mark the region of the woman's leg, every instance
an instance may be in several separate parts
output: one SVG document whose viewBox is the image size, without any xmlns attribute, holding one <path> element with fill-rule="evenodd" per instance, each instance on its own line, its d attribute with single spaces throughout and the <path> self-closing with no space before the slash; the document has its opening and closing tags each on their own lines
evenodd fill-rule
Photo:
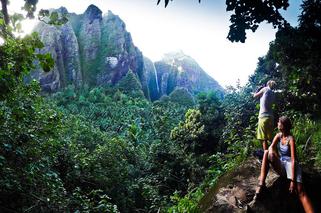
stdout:
<svg viewBox="0 0 321 213">
<path fill-rule="evenodd" d="M 311 201 L 304 190 L 302 185 L 301 183 L 297 183 L 297 190 L 299 198 L 306 213 L 314 213 L 314 211 Z"/>
<path fill-rule="evenodd" d="M 260 180 L 259 184 L 260 186 L 265 185 L 265 181 L 269 168 L 268 156 L 269 152 L 270 151 L 266 150 L 265 149 L 262 161 L 261 170 L 260 176 Z M 257 191 L 260 190 L 259 188 Z"/>
<path fill-rule="evenodd" d="M 272 149 L 268 149 L 270 150 L 265 150 L 264 153 L 262 161 L 261 171 L 260 176 L 260 185 L 264 185 L 265 184 L 265 180 L 269 169 L 269 162 L 271 163 L 274 170 L 280 175 L 282 174 L 282 168 L 279 157 L 278 156 Z"/>
<path fill-rule="evenodd" d="M 269 149 L 269 153 L 268 157 L 269 161 L 271 164 L 275 172 L 279 174 L 281 177 L 282 173 L 282 166 L 280 160 L 280 159 L 275 151 L 271 149 Z"/>
<path fill-rule="evenodd" d="M 271 163 L 274 170 L 280 175 L 282 175 L 282 168 L 280 160 L 276 152 L 271 149 L 267 149 L 269 150 L 265 150 L 264 153 L 262 161 L 260 177 L 259 186 L 256 190 L 256 192 L 257 194 L 261 192 L 262 188 L 265 184 L 265 182 L 269 168 L 269 163 Z"/>
</svg>

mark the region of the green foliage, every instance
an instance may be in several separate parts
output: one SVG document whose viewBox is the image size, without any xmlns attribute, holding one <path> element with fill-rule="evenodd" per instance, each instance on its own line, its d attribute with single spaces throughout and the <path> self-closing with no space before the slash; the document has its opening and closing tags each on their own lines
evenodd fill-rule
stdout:
<svg viewBox="0 0 321 213">
<path fill-rule="evenodd" d="M 21 23 L 20 23 L 23 19 L 24 18 L 22 14 L 15 13 L 10 17 L 10 21 L 12 24 L 13 31 L 20 33 L 21 33 Z"/>
<path fill-rule="evenodd" d="M 102 193 L 102 190 L 94 190 L 92 191 L 87 195 L 82 194 L 81 190 L 78 186 L 74 191 L 73 194 L 73 198 L 70 203 L 70 205 L 75 206 L 81 206 L 81 208 L 75 208 L 75 212 L 88 212 L 92 213 L 97 212 L 97 213 L 102 212 L 119 213 L 119 212 L 116 205 L 112 205 L 110 202 L 110 198 L 106 195 Z"/>
<path fill-rule="evenodd" d="M 238 90 L 232 89 L 228 90 L 223 103 L 224 115 L 226 120 L 226 124 L 224 127 L 222 135 L 223 145 L 235 154 L 236 154 L 245 147 L 252 142 L 255 137 L 255 133 L 257 120 L 257 116 L 258 111 L 255 106 L 256 106 L 255 101 L 251 95 L 251 88 L 245 87 Z"/>
<path fill-rule="evenodd" d="M 197 166 L 202 169 L 198 170 L 194 169 L 194 177 L 196 174 L 199 180 L 204 181 L 202 182 L 193 180 L 189 186 L 190 192 L 182 194 L 175 193 L 172 198 L 173 206 L 167 211 L 172 212 L 199 212 L 198 205 L 199 202 L 203 196 L 206 188 L 211 186 L 215 183 L 219 176 L 235 165 L 235 155 L 229 155 L 228 159 L 219 154 L 215 154 L 210 158 L 211 154 L 220 149 L 220 142 L 224 125 L 224 116 L 221 102 L 216 93 L 200 93 L 198 96 L 198 109 L 191 109 L 186 113 L 184 122 L 180 122 L 180 124 L 171 131 L 171 139 L 180 144 L 185 153 L 192 157 L 191 159 L 191 163 L 195 164 L 194 168 Z M 214 159 L 222 160 L 218 162 L 212 160 L 216 156 L 220 156 Z M 207 170 L 207 174 L 203 172 Z"/>
<path fill-rule="evenodd" d="M 44 103 L 43 99 L 39 96 L 40 88 L 37 82 L 32 81 L 28 84 L 23 83 L 24 77 L 29 74 L 30 70 L 34 68 L 34 63 L 36 59 L 47 72 L 53 65 L 50 55 L 41 55 L 36 53 L 36 49 L 44 47 L 35 33 L 22 39 L 13 37 L 11 33 L 11 29 L 9 25 L 9 21 L 5 21 L 2 25 L 1 35 L 4 39 L 4 44 L 0 46 L 0 82 L 1 87 L 0 102 L 0 154 L 1 162 L 0 195 L 1 209 L 6 211 L 15 209 L 19 211 L 33 211 L 40 208 L 44 211 L 51 209 L 56 209 L 61 212 L 66 205 L 65 198 L 66 193 L 63 183 L 54 167 L 55 167 L 60 149 L 64 146 L 61 136 L 63 129 L 61 120 L 61 114 L 54 110 L 52 106 Z M 15 30 L 19 30 L 19 21 L 21 21 L 21 16 L 17 15 L 12 15 L 11 22 Z M 3 9 L 2 12 L 8 12 Z"/>
<path fill-rule="evenodd" d="M 47 24 L 51 25 L 55 25 L 57 26 L 62 25 L 68 22 L 67 14 L 55 11 L 49 12 L 51 11 L 47 10 L 42 9 L 39 11 L 38 18 L 39 20 Z"/>
<path fill-rule="evenodd" d="M 183 117 L 186 107 L 177 104 L 170 101 L 150 103 L 145 98 L 129 96 L 114 88 L 82 88 L 79 92 L 73 87 L 68 87 L 64 91 L 54 94 L 52 98 L 66 115 L 65 121 L 72 114 L 77 117 L 67 122 L 68 136 L 72 146 L 68 149 L 70 154 L 64 158 L 71 159 L 77 169 L 71 169 L 72 181 L 68 178 L 67 186 L 82 186 L 82 191 L 89 193 L 88 189 L 96 186 L 109 196 L 122 212 L 134 211 L 138 208 L 142 208 L 157 211 L 158 207 L 168 205 L 169 197 L 175 190 L 187 191 L 188 179 L 197 179 L 197 177 L 191 178 L 194 168 L 199 168 L 192 161 L 192 157 L 185 154 L 177 144 L 168 140 L 171 131 Z M 84 184 L 85 181 L 94 185 Z"/>
<path fill-rule="evenodd" d="M 102 193 L 111 197 L 113 202 L 122 209 L 129 209 L 133 208 L 130 194 L 132 193 L 131 188 L 125 186 L 133 181 L 128 178 L 131 173 L 133 167 L 132 163 L 133 153 L 124 141 L 115 138 L 111 139 L 105 134 L 84 121 L 77 118 L 74 118 L 68 126 L 68 133 L 67 135 L 70 141 L 68 149 L 68 154 L 72 160 L 68 162 L 61 162 L 62 165 L 68 164 L 72 164 L 74 168 L 70 171 L 67 171 L 66 178 L 67 185 L 72 186 L 80 186 L 83 192 L 90 194 L 92 189 L 102 190 Z M 96 199 L 91 202 L 98 202 Z M 124 197 L 125 193 L 129 196 Z"/>
<path fill-rule="evenodd" d="M 220 97 L 220 92 L 210 92 L 208 93 L 199 93 L 197 97 L 198 103 L 198 107 L 202 115 L 202 122 L 204 125 L 205 129 L 203 137 L 205 137 L 205 141 L 203 143 L 203 150 L 209 153 L 216 150 L 216 151 L 222 148 L 221 142 L 220 142 L 222 135 L 222 131 L 225 125 L 224 111 L 222 106 L 222 102 L 219 97 Z"/>
<path fill-rule="evenodd" d="M 138 79 L 134 73 L 130 70 L 129 70 L 126 75 L 126 76 L 121 79 L 118 83 L 118 85 L 117 85 L 120 90 L 126 94 L 137 97 L 144 97 L 144 95 L 142 91 L 142 87 Z"/>
<path fill-rule="evenodd" d="M 165 6 L 166 8 L 169 2 L 169 0 L 164 0 Z M 160 0 L 158 0 L 157 3 L 157 5 L 162 1 Z M 202 0 L 198 0 L 200 4 L 201 1 Z"/>
<path fill-rule="evenodd" d="M 236 0 L 226 0 L 227 9 L 225 10 L 233 12 L 230 19 L 231 23 L 229 32 L 228 39 L 233 42 L 235 41 L 238 42 L 240 41 L 244 43 L 246 38 L 246 30 L 252 30 L 252 32 L 255 32 L 259 26 L 260 22 L 266 21 L 272 24 L 274 28 L 281 28 L 287 26 L 288 24 L 284 18 L 281 15 L 279 11 L 281 9 L 286 10 L 289 5 L 288 0 L 280 1 L 276 0 L 266 1 L 258 1 Z"/>
<path fill-rule="evenodd" d="M 30 18 L 34 18 L 34 14 L 36 10 L 36 6 L 38 2 L 38 0 L 25 0 L 25 3 L 22 9 L 25 9 L 23 10 L 27 11 L 27 17 Z"/>
<path fill-rule="evenodd" d="M 0 95 L 0 99 L 13 88 L 23 80 L 23 77 L 27 75 L 34 67 L 34 63 L 37 59 L 40 64 L 45 71 L 49 71 L 53 66 L 53 61 L 50 55 L 42 55 L 35 52 L 37 48 L 42 48 L 43 45 L 36 33 L 31 34 L 22 39 L 7 38 L 4 44 L 0 46 L 0 88 L 2 92 Z"/>
<path fill-rule="evenodd" d="M 200 145 L 196 143 L 196 142 L 201 140 L 204 133 L 204 126 L 201 122 L 201 114 L 199 110 L 189 109 L 185 115 L 185 120 L 184 122 L 180 122 L 179 126 L 174 128 L 171 133 L 171 139 L 177 141 L 178 141 L 186 146 L 186 148 L 190 149 L 194 151 L 195 151 L 196 147 Z"/>
<path fill-rule="evenodd" d="M 188 107 L 193 107 L 195 104 L 194 97 L 189 93 L 187 89 L 183 88 L 177 88 L 172 92 L 171 92 L 169 96 L 171 101 L 182 105 Z"/>
<path fill-rule="evenodd" d="M 255 88 L 270 79 L 277 80 L 279 88 L 286 90 L 278 95 L 278 103 L 275 109 L 276 115 L 283 114 L 289 115 L 294 123 L 293 133 L 296 139 L 298 158 L 306 166 L 311 166 L 319 171 L 321 167 L 321 124 L 318 118 L 320 112 L 319 103 L 319 55 L 320 31 L 319 5 L 314 1 L 304 1 L 299 28 L 286 28 L 279 32 L 267 55 L 259 59 L 258 67 L 246 87 L 229 88 L 223 100 L 216 93 L 202 93 L 197 96 L 197 106 L 190 94 L 185 90 L 175 90 L 172 94 L 152 103 L 144 98 L 141 85 L 133 72 L 129 71 L 117 87 L 77 88 L 70 86 L 61 91 L 46 98 L 41 97 L 39 84 L 33 81 L 28 84 L 23 82 L 24 78 L 34 66 L 35 59 L 47 72 L 54 64 L 50 56 L 38 54 L 34 51 L 43 46 L 35 34 L 22 39 L 6 37 L 4 45 L 0 46 L 0 83 L 0 211 L 79 212 L 154 212 L 160 211 L 177 212 L 199 212 L 199 204 L 208 188 L 216 185 L 219 177 L 241 163 L 256 146 L 255 134 L 257 119 L 257 105 L 251 94 Z M 260 21 L 254 18 L 255 22 L 245 26 L 255 30 Z M 12 24 L 18 28 L 19 16 L 12 16 Z M 245 5 L 234 5 L 235 11 Z M 52 18 L 57 20 L 57 15 L 51 14 Z M 280 8 L 286 1 L 274 8 Z M 0 19 L 0 26 L 6 23 Z M 168 91 L 173 89 L 169 84 Z M 295 54 L 300 50 L 302 54 Z"/>
<path fill-rule="evenodd" d="M 193 213 L 197 213 L 199 212 L 198 205 L 199 200 L 204 196 L 204 194 L 201 189 L 197 189 L 194 193 L 193 191 L 186 195 L 182 198 L 176 193 L 174 193 L 174 194 L 171 198 L 177 205 L 174 206 L 168 209 L 168 212 L 173 213 L 182 213 L 186 212 Z"/>
<path fill-rule="evenodd" d="M 299 27 L 287 27 L 282 29 L 277 32 L 275 41 L 271 42 L 268 54 L 263 58 L 259 59 L 258 67 L 254 74 L 250 79 L 252 86 L 256 86 L 266 82 L 269 79 L 275 79 L 281 91 L 278 95 L 282 102 L 278 107 L 280 112 L 286 111 L 291 109 L 305 113 L 320 114 L 320 99 L 319 94 L 321 82 L 319 77 L 321 50 L 321 42 L 320 44 L 321 31 L 320 22 L 321 18 L 318 12 L 321 5 L 320 1 L 303 1 L 302 8 L 302 13 L 299 19 Z"/>
<path fill-rule="evenodd" d="M 315 159 L 315 164 L 320 172 L 321 168 L 321 156 L 320 152 L 317 151 L 321 149 L 321 137 L 320 122 L 318 124 L 318 129 L 315 133 L 313 139 L 312 137 L 313 143 L 314 145 L 311 147 L 315 147 L 316 158 Z"/>
<path fill-rule="evenodd" d="M 209 192 L 210 188 L 214 188 L 218 182 L 219 178 L 223 175 L 234 169 L 243 162 L 246 156 L 242 156 L 231 154 L 225 154 L 219 152 L 209 157 L 210 162 L 211 166 L 207 169 L 207 173 L 202 183 L 200 183 L 198 187 L 194 188 L 188 192 L 185 196 L 180 196 L 176 192 L 171 198 L 174 203 L 174 205 L 168 209 L 168 212 L 202 212 L 201 205 L 206 205 L 206 197 L 203 196 Z M 213 202 L 211 198 L 209 202 Z"/>
<path fill-rule="evenodd" d="M 320 120 L 314 120 L 310 117 L 306 115 L 293 111 L 288 113 L 288 116 L 292 118 L 293 124 L 292 134 L 294 135 L 296 142 L 296 146 L 297 156 L 300 162 L 306 167 L 312 169 L 317 169 L 319 172 L 321 168 L 321 163 L 320 159 L 321 155 L 319 151 L 321 143 L 320 144 L 321 132 L 321 125 Z"/>
<path fill-rule="evenodd" d="M 2 207 L 18 209 L 22 211 L 29 209 L 37 208 L 50 209 L 54 208 L 58 210 L 63 208 L 65 204 L 65 190 L 62 182 L 57 172 L 54 168 L 60 150 L 64 145 L 61 140 L 62 126 L 61 120 L 61 115 L 43 102 L 42 98 L 38 96 L 39 86 L 36 82 L 32 82 L 30 85 L 26 86 L 21 85 L 13 88 L 9 96 L 4 100 L 0 101 L 0 155 L 2 159 L 0 173 L 0 183 L 1 187 L 0 194 Z M 15 199 L 15 204 L 9 201 Z"/>
<path fill-rule="evenodd" d="M 216 150 L 220 149 L 220 141 L 222 133 L 222 129 L 224 125 L 224 116 L 223 111 L 221 107 L 221 103 L 216 93 L 200 93 L 198 96 L 198 109 L 191 109 L 186 113 L 184 122 L 180 122 L 179 126 L 174 128 L 171 133 L 171 139 L 183 144 L 189 149 L 198 154 L 203 153 L 211 153 Z"/>
</svg>

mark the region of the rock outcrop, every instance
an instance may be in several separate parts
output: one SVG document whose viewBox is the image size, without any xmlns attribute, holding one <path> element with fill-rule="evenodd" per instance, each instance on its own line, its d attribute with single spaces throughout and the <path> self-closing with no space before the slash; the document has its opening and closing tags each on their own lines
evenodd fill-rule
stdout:
<svg viewBox="0 0 321 213">
<path fill-rule="evenodd" d="M 299 213 L 304 212 L 303 208 L 297 196 L 290 194 L 288 190 L 289 186 L 289 181 L 283 177 L 279 177 L 271 168 L 266 180 L 267 188 L 259 199 L 253 201 L 255 190 L 257 186 L 260 169 L 260 163 L 255 158 L 251 158 L 246 161 L 238 168 L 220 178 L 217 185 L 208 192 L 200 202 L 200 206 L 201 212 L 214 213 L 227 212 L 225 213 L 236 212 L 246 212 L 269 213 Z M 317 173 L 304 173 L 304 186 L 315 208 L 316 212 L 320 212 L 321 208 L 320 202 L 321 192 L 321 176 Z"/>
<path fill-rule="evenodd" d="M 131 70 L 136 74 L 140 81 L 145 95 L 148 95 L 148 91 L 146 77 L 143 71 L 144 64 L 143 60 L 143 56 L 140 50 L 134 46 L 130 33 L 126 31 L 125 23 L 116 15 L 109 11 L 107 15 L 103 16 L 101 10 L 94 5 L 90 5 L 84 13 L 79 15 L 72 13 L 68 13 L 64 7 L 57 10 L 60 13 L 67 13 L 69 18 L 68 22 L 61 26 L 53 26 L 41 23 L 35 28 L 45 45 L 43 52 L 50 52 L 55 62 L 55 68 L 47 74 L 38 69 L 33 73 L 33 77 L 38 78 L 43 88 L 47 91 L 55 91 L 59 88 L 71 83 L 77 85 L 84 83 L 92 86 L 108 84 L 115 84 Z"/>
<path fill-rule="evenodd" d="M 32 73 L 32 77 L 38 79 L 43 89 L 48 92 L 55 91 L 59 88 L 63 87 L 69 84 L 73 84 L 77 86 L 82 83 L 82 76 L 80 64 L 79 50 L 78 41 L 71 24 L 69 22 L 64 25 L 60 27 L 57 27 L 50 25 L 45 24 L 41 22 L 37 25 L 35 29 L 39 34 L 40 38 L 46 46 L 41 50 L 41 53 L 50 53 L 53 58 L 55 62 L 55 66 L 51 71 L 47 73 L 43 72 L 40 68 Z M 63 13 L 67 13 L 66 9 L 62 7 L 57 10 L 58 12 Z"/>
</svg>

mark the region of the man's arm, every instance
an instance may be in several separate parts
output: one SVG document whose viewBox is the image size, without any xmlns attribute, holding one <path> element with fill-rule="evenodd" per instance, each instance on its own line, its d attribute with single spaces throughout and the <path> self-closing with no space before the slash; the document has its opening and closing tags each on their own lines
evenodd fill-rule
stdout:
<svg viewBox="0 0 321 213">
<path fill-rule="evenodd" d="M 265 87 L 261 89 L 257 92 L 253 94 L 253 97 L 256 98 L 260 98 L 263 94 L 265 92 L 266 88 Z"/>
</svg>

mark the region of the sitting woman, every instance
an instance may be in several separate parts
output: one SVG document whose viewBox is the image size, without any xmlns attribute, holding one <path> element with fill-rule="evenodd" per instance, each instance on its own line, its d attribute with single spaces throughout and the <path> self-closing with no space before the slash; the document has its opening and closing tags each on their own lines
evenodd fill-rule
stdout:
<svg viewBox="0 0 321 213">
<path fill-rule="evenodd" d="M 297 163 L 296 159 L 295 140 L 290 131 L 292 127 L 290 119 L 285 116 L 279 118 L 278 124 L 278 128 L 280 132 L 275 136 L 271 145 L 268 150 L 265 151 L 263 157 L 261 169 L 260 180 L 259 185 L 256 191 L 255 199 L 260 195 L 262 191 L 265 186 L 265 181 L 268 171 L 269 166 L 268 163 L 270 163 L 275 171 L 281 176 L 285 176 L 290 180 L 289 193 L 297 193 L 305 211 L 306 212 L 314 212 L 312 204 L 309 198 L 305 192 L 303 188 L 302 181 L 302 174 L 301 169 Z"/>
</svg>

